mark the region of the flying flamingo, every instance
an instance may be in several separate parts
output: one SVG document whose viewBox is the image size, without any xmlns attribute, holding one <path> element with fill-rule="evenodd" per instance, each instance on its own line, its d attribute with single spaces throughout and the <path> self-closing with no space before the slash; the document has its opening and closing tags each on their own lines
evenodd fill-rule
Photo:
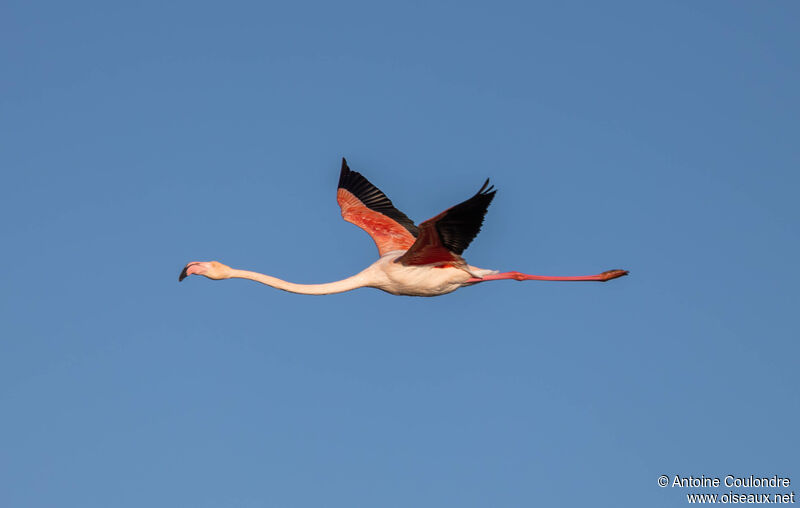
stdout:
<svg viewBox="0 0 800 508">
<path fill-rule="evenodd" d="M 381 258 L 358 274 L 339 281 L 323 284 L 296 284 L 256 272 L 234 269 L 216 261 L 188 263 L 180 273 L 179 281 L 194 273 L 215 280 L 234 278 L 250 279 L 275 288 L 294 293 L 317 295 L 340 293 L 362 287 L 373 287 L 395 295 L 422 296 L 437 296 L 452 292 L 459 288 L 483 282 L 503 279 L 559 281 L 607 281 L 629 274 L 624 270 L 610 270 L 597 275 L 564 277 L 529 275 L 514 271 L 501 273 L 468 265 L 461 255 L 479 232 L 486 212 L 496 192 L 487 180 L 475 195 L 417 226 L 403 213 L 393 206 L 388 197 L 358 172 L 351 171 L 343 157 L 337 196 L 343 219 L 365 230 L 376 243 Z"/>
</svg>

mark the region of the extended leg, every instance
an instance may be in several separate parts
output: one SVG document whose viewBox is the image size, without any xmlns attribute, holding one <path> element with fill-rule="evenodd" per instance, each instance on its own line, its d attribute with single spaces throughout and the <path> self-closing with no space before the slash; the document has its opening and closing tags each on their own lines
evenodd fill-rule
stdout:
<svg viewBox="0 0 800 508">
<path fill-rule="evenodd" d="M 471 278 L 466 283 L 473 283 L 497 280 L 511 279 L 519 281 L 528 280 L 559 281 L 598 281 L 603 282 L 627 275 L 630 273 L 626 270 L 610 270 L 600 274 L 587 276 L 543 276 L 526 274 L 514 271 L 485 276 L 481 278 Z"/>
</svg>

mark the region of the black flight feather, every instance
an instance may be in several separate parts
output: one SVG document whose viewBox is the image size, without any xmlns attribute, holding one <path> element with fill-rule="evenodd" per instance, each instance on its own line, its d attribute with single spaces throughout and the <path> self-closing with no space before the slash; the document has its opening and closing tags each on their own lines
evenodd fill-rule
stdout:
<svg viewBox="0 0 800 508">
<path fill-rule="evenodd" d="M 350 192 L 357 198 L 367 207 L 376 212 L 384 215 L 390 218 L 405 228 L 415 237 L 418 235 L 418 229 L 414 222 L 410 219 L 402 212 L 395 208 L 390 199 L 362 175 L 355 171 L 350 170 L 346 162 L 345 158 L 343 158 L 338 188 L 344 189 Z"/>
<path fill-rule="evenodd" d="M 442 218 L 435 222 L 435 226 L 444 247 L 458 255 L 462 254 L 479 232 L 486 212 L 496 192 L 493 186 L 487 188 L 489 181 L 488 178 L 479 191 L 471 198 L 447 210 Z"/>
</svg>

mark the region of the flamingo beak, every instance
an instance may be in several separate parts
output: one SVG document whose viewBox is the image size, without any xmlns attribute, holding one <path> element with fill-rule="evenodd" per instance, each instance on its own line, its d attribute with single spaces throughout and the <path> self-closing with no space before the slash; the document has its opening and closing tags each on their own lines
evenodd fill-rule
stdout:
<svg viewBox="0 0 800 508">
<path fill-rule="evenodd" d="M 205 270 L 205 268 L 201 262 L 190 262 L 184 267 L 179 276 L 179 282 L 183 280 L 190 275 L 197 274 L 202 274 Z"/>
</svg>

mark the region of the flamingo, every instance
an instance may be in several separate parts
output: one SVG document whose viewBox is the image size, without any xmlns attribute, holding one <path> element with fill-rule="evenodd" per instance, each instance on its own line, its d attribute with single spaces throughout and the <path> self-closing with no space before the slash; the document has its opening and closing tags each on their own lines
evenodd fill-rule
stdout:
<svg viewBox="0 0 800 508">
<path fill-rule="evenodd" d="M 394 295 L 421 296 L 431 297 L 450 293 L 462 287 L 495 280 L 590 281 L 604 282 L 629 274 L 626 270 L 609 270 L 596 275 L 563 277 L 531 275 L 513 271 L 503 273 L 470 265 L 460 256 L 480 231 L 485 214 L 496 192 L 487 180 L 474 196 L 448 209 L 417 226 L 402 212 L 396 208 L 388 197 L 359 173 L 351 170 L 343 157 L 337 193 L 337 199 L 343 219 L 363 229 L 375 242 L 380 256 L 378 260 L 357 274 L 339 281 L 322 284 L 296 284 L 257 272 L 235 269 L 216 261 L 188 263 L 179 274 L 179 282 L 191 275 L 201 275 L 213 280 L 236 278 L 252 280 L 288 292 L 311 295 L 335 294 L 363 287 L 377 288 Z"/>
</svg>

